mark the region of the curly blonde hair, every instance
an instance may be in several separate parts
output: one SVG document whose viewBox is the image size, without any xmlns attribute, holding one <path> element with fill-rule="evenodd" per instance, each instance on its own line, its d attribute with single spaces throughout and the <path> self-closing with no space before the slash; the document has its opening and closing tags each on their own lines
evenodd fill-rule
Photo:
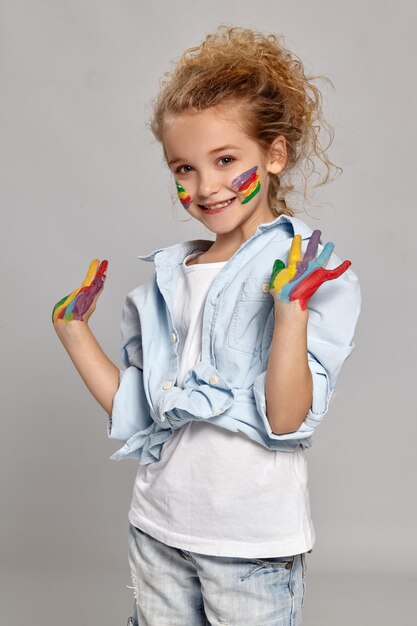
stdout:
<svg viewBox="0 0 417 626">
<path fill-rule="evenodd" d="M 342 169 L 331 162 L 325 153 L 333 141 L 333 129 L 325 120 L 322 113 L 322 94 L 312 81 L 318 78 L 331 82 L 326 76 L 306 76 L 302 61 L 283 46 L 283 36 L 267 35 L 249 29 L 221 26 L 215 33 L 209 34 L 199 46 L 187 49 L 177 61 L 173 72 L 166 72 L 159 95 L 154 102 L 150 127 L 157 140 L 162 142 L 164 127 L 168 116 L 177 115 L 189 110 L 200 111 L 215 106 L 234 104 L 242 105 L 244 113 L 242 123 L 248 136 L 258 141 L 264 149 L 268 150 L 278 135 L 283 135 L 286 141 L 287 161 L 284 170 L 279 174 L 270 176 L 268 199 L 272 212 L 277 216 L 281 214 L 294 215 L 294 210 L 287 205 L 286 194 L 296 191 L 292 176 L 302 175 L 304 201 L 309 202 L 307 190 L 309 177 L 315 173 L 322 176 L 314 188 L 329 182 L 333 168 L 341 173 Z M 321 132 L 324 128 L 329 135 L 329 142 L 323 147 L 321 143 Z M 317 159 L 324 168 L 324 173 L 316 169 Z"/>
</svg>

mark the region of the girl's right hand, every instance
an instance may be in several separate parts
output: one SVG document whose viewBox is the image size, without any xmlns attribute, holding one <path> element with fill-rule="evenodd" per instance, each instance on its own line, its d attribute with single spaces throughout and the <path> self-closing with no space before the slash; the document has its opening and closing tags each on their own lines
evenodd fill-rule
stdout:
<svg viewBox="0 0 417 626">
<path fill-rule="evenodd" d="M 87 322 L 89 318 L 95 309 L 97 299 L 103 289 L 108 265 L 108 261 L 104 260 L 100 263 L 98 259 L 93 259 L 90 265 L 84 281 L 80 287 L 56 303 L 52 312 L 52 321 L 56 330 L 60 329 L 63 330 L 73 321 L 80 321 Z"/>
</svg>

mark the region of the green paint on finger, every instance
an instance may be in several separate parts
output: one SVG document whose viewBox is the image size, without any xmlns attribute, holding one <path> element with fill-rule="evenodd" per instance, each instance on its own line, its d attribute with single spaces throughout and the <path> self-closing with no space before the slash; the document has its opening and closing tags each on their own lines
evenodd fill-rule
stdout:
<svg viewBox="0 0 417 626">
<path fill-rule="evenodd" d="M 285 266 L 284 262 L 280 259 L 276 259 L 273 266 L 271 277 L 269 285 L 269 289 L 272 289 L 274 286 L 274 282 L 276 277 L 285 267 Z"/>
<path fill-rule="evenodd" d="M 53 309 L 52 314 L 52 321 L 54 321 L 54 316 L 55 312 L 60 306 L 64 304 L 71 294 L 69 294 L 56 303 Z"/>
</svg>

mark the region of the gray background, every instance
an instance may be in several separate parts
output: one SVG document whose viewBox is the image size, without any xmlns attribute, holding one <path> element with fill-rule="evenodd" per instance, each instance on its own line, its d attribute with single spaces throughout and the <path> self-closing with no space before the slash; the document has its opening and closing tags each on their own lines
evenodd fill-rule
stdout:
<svg viewBox="0 0 417 626">
<path fill-rule="evenodd" d="M 137 254 L 193 237 L 211 237 L 199 224 L 187 220 L 175 201 L 172 183 L 162 161 L 161 152 L 145 125 L 161 77 L 175 57 L 223 22 L 283 34 L 286 45 L 303 59 L 307 72 L 330 76 L 337 90 L 324 87 L 325 113 L 337 132 L 330 156 L 345 169 L 344 174 L 314 196 L 319 207 L 302 219 L 324 231 L 325 239 L 335 241 L 337 255 L 351 259 L 363 290 L 363 310 L 356 337 L 357 348 L 345 365 L 331 409 L 308 452 L 313 517 L 318 537 L 310 560 L 304 624 L 311 625 L 411 624 L 416 571 L 415 416 L 411 380 L 415 367 L 414 285 L 411 281 L 414 260 L 416 159 L 415 14 L 413 2 L 372 1 L 218 0 L 144 3 L 131 0 L 3 0 L 1 4 L 1 284 L 2 400 L 0 625 L 11 626 L 124 625 L 132 605 L 127 557 L 127 517 L 135 471 L 134 462 L 112 463 L 108 457 L 119 446 L 106 438 L 106 416 L 87 392 L 53 331 L 49 316 L 54 303 L 79 284 L 92 257 L 110 259 L 107 284 L 90 325 L 107 353 L 119 365 L 119 319 L 125 294 L 150 275 L 152 267 L 135 259 Z"/>
</svg>

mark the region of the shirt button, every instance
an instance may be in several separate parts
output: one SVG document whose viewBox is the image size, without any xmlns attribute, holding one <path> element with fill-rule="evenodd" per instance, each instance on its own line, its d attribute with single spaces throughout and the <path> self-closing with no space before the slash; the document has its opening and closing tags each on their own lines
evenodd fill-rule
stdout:
<svg viewBox="0 0 417 626">
<path fill-rule="evenodd" d="M 213 374 L 209 379 L 210 384 L 213 385 L 217 384 L 218 380 L 218 376 Z"/>
<path fill-rule="evenodd" d="M 213 416 L 217 416 L 217 415 L 221 414 L 222 410 L 221 412 L 221 409 L 218 409 L 213 412 Z"/>
<path fill-rule="evenodd" d="M 165 381 L 162 386 L 163 389 L 166 390 L 170 389 L 171 388 L 173 384 L 172 381 Z"/>
<path fill-rule="evenodd" d="M 161 415 L 160 418 L 161 422 L 164 422 L 166 419 L 164 415 Z"/>
<path fill-rule="evenodd" d="M 263 292 L 264 293 L 268 293 L 270 291 L 269 284 L 267 283 L 263 283 L 261 288 Z"/>
<path fill-rule="evenodd" d="M 171 339 L 174 344 L 177 340 L 177 336 L 176 333 L 173 332 L 171 335 Z"/>
</svg>

